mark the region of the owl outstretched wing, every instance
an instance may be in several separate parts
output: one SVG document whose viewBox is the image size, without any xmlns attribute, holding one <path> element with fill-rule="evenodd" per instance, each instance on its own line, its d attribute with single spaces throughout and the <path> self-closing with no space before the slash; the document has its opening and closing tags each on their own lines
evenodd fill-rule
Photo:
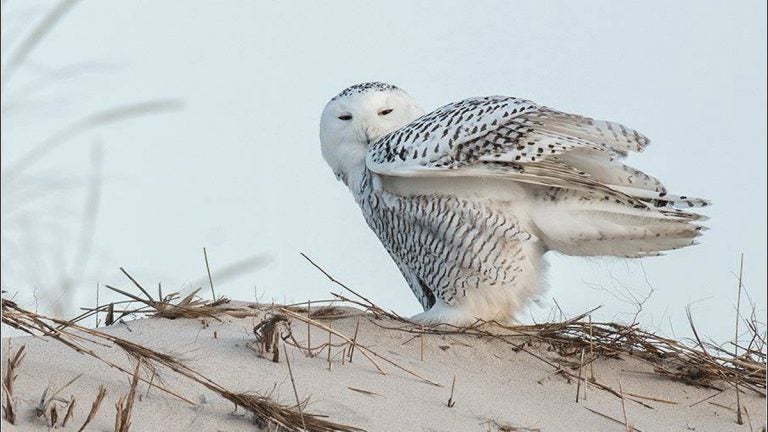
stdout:
<svg viewBox="0 0 768 432">
<path fill-rule="evenodd" d="M 631 152 L 642 152 L 649 143 L 648 138 L 636 131 L 620 124 L 562 112 L 519 98 L 498 96 L 467 99 L 444 106 L 383 137 L 372 145 L 367 154 L 366 166 L 379 175 L 406 177 L 473 176 L 507 178 L 515 181 L 562 188 L 595 191 L 634 208 L 649 208 L 673 212 L 673 207 L 694 207 L 707 205 L 706 200 L 670 195 L 658 180 L 621 162 Z"/>
</svg>

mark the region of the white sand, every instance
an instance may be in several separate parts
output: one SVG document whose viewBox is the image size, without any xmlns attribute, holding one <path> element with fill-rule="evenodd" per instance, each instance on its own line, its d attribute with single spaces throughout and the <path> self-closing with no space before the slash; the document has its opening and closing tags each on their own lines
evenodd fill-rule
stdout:
<svg viewBox="0 0 768 432">
<path fill-rule="evenodd" d="M 555 369 L 527 352 L 514 352 L 509 344 L 496 340 L 482 340 L 466 336 L 425 336 L 424 360 L 420 361 L 420 340 L 400 331 L 382 329 L 362 318 L 358 342 L 415 372 L 442 385 L 432 386 L 379 360 L 387 375 L 382 375 L 357 351 L 352 362 L 342 365 L 340 354 L 335 357 L 329 372 L 325 352 L 311 359 L 295 348 L 288 349 L 300 398 L 311 398 L 307 412 L 328 416 L 330 420 L 374 431 L 485 431 L 498 429 L 485 422 L 493 420 L 525 430 L 559 431 L 626 431 L 625 426 L 595 414 L 589 408 L 622 421 L 622 399 L 592 386 L 588 390 L 587 399 L 575 402 L 576 384 L 554 373 Z M 286 362 L 275 363 L 259 356 L 247 345 L 255 339 L 251 331 L 260 318 L 221 317 L 222 323 L 209 319 L 205 329 L 200 320 L 147 318 L 107 327 L 104 331 L 179 357 L 191 366 L 232 391 L 268 393 L 287 405 L 295 402 Z M 65 430 L 77 430 L 85 418 L 101 383 L 109 390 L 97 417 L 86 430 L 113 431 L 116 398 L 129 392 L 129 376 L 51 340 L 17 337 L 10 339 L 14 349 L 26 344 L 27 354 L 18 371 L 16 384 L 19 418 L 15 427 L 3 420 L 3 431 L 47 431 L 44 420 L 34 416 L 34 409 L 47 386 L 52 392 L 80 373 L 84 375 L 59 395 L 66 400 L 73 394 L 77 400 L 73 419 Z M 690 404 L 715 394 L 715 390 L 698 388 L 654 376 L 649 366 L 633 358 L 597 360 L 594 364 L 596 380 L 618 390 L 620 381 L 625 392 L 675 402 L 671 404 L 645 400 L 651 408 L 626 400 L 627 419 L 640 431 L 750 431 L 750 425 L 736 425 L 735 400 L 732 389 L 690 408 Z M 257 429 L 242 410 L 197 384 L 166 370 L 162 374 L 163 384 L 197 403 L 194 407 L 154 388 L 147 394 L 147 384 L 139 384 L 141 398 L 135 402 L 132 431 L 241 431 Z M 765 425 L 764 399 L 746 392 L 741 398 L 755 431 Z M 132 370 L 132 362 L 118 347 L 96 347 L 97 353 Z M 357 318 L 342 318 L 329 323 L 335 329 L 351 337 Z M 306 324 L 293 323 L 295 338 L 303 343 L 306 339 Z M 328 333 L 314 328 L 311 336 L 313 346 L 327 340 Z M 447 407 L 452 377 L 456 376 L 455 407 Z M 532 353 L 548 358 L 558 357 L 544 348 L 528 347 Z M 2 360 L 5 367 L 9 339 L 2 339 Z M 349 387 L 377 393 L 373 396 L 353 391 Z"/>
</svg>

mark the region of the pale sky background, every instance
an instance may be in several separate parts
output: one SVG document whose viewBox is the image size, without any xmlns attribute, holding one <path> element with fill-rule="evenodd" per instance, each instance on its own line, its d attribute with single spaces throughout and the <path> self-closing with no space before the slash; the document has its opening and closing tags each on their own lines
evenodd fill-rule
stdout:
<svg viewBox="0 0 768 432">
<path fill-rule="evenodd" d="M 710 198 L 710 228 L 698 246 L 642 261 L 548 257 L 551 267 L 542 305 L 530 308 L 533 315 L 545 319 L 555 299 L 567 316 L 604 304 L 594 319 L 630 319 L 634 308 L 616 298 L 628 290 L 641 299 L 651 285 L 655 289 L 639 318 L 644 326 L 668 335 L 689 335 L 684 308 L 690 303 L 700 332 L 720 342 L 733 336 L 739 254 L 745 253 L 744 287 L 762 315 L 766 309 L 766 6 L 764 1 L 396 1 L 378 2 L 356 1 L 166 1 L 136 2 L 83 0 L 55 26 L 6 85 L 3 96 L 2 165 L 4 170 L 33 146 L 67 124 L 104 108 L 156 98 L 183 98 L 184 108 L 93 130 L 68 140 L 12 183 L 3 183 L 3 288 L 29 307 L 35 291 L 42 309 L 59 295 L 62 276 L 75 270 L 93 148 L 101 148 L 103 180 L 93 246 L 72 306 L 93 305 L 96 282 L 131 287 L 117 269 L 122 265 L 150 288 L 161 281 L 166 290 L 183 289 L 206 273 L 201 248 L 206 245 L 214 269 L 260 253 L 271 256 L 270 264 L 216 284 L 217 294 L 251 301 L 255 287 L 264 300 L 295 301 L 328 298 L 332 285 L 298 255 L 303 251 L 335 276 L 381 305 L 407 315 L 419 312 L 419 306 L 390 258 L 366 224 L 346 188 L 336 181 L 320 154 L 318 128 L 320 112 L 328 99 L 347 86 L 374 79 L 394 83 L 409 92 L 428 110 L 466 97 L 496 94 L 519 96 L 566 111 L 621 122 L 646 134 L 653 142 L 645 154 L 632 156 L 629 162 L 664 181 L 672 193 Z M 54 2 L 3 2 L 3 65 L 23 35 L 48 11 Z"/>
</svg>

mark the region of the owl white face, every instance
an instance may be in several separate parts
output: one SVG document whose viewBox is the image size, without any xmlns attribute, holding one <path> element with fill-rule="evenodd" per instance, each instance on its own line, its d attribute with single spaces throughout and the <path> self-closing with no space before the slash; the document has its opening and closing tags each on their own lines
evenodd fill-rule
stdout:
<svg viewBox="0 0 768 432">
<path fill-rule="evenodd" d="M 365 83 L 350 87 L 329 101 L 321 115 L 320 132 L 321 148 L 323 156 L 338 178 L 345 181 L 350 176 L 362 171 L 365 164 L 365 157 L 368 147 L 377 140 L 388 133 L 398 129 L 424 114 L 424 112 L 408 94 L 394 86 L 382 83 Z"/>
</svg>

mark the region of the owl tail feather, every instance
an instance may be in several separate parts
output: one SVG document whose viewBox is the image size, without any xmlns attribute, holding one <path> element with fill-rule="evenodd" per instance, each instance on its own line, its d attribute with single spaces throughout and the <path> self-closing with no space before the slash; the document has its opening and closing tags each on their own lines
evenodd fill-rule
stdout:
<svg viewBox="0 0 768 432">
<path fill-rule="evenodd" d="M 568 255 L 579 256 L 615 256 L 632 258 L 661 255 L 663 251 L 673 250 L 697 244 L 696 240 L 707 228 L 692 222 L 702 219 L 701 215 L 672 209 L 670 210 L 634 209 L 619 205 L 596 208 L 592 206 L 563 208 L 550 208 L 542 210 L 537 217 L 537 226 L 541 237 L 548 248 Z"/>
</svg>

